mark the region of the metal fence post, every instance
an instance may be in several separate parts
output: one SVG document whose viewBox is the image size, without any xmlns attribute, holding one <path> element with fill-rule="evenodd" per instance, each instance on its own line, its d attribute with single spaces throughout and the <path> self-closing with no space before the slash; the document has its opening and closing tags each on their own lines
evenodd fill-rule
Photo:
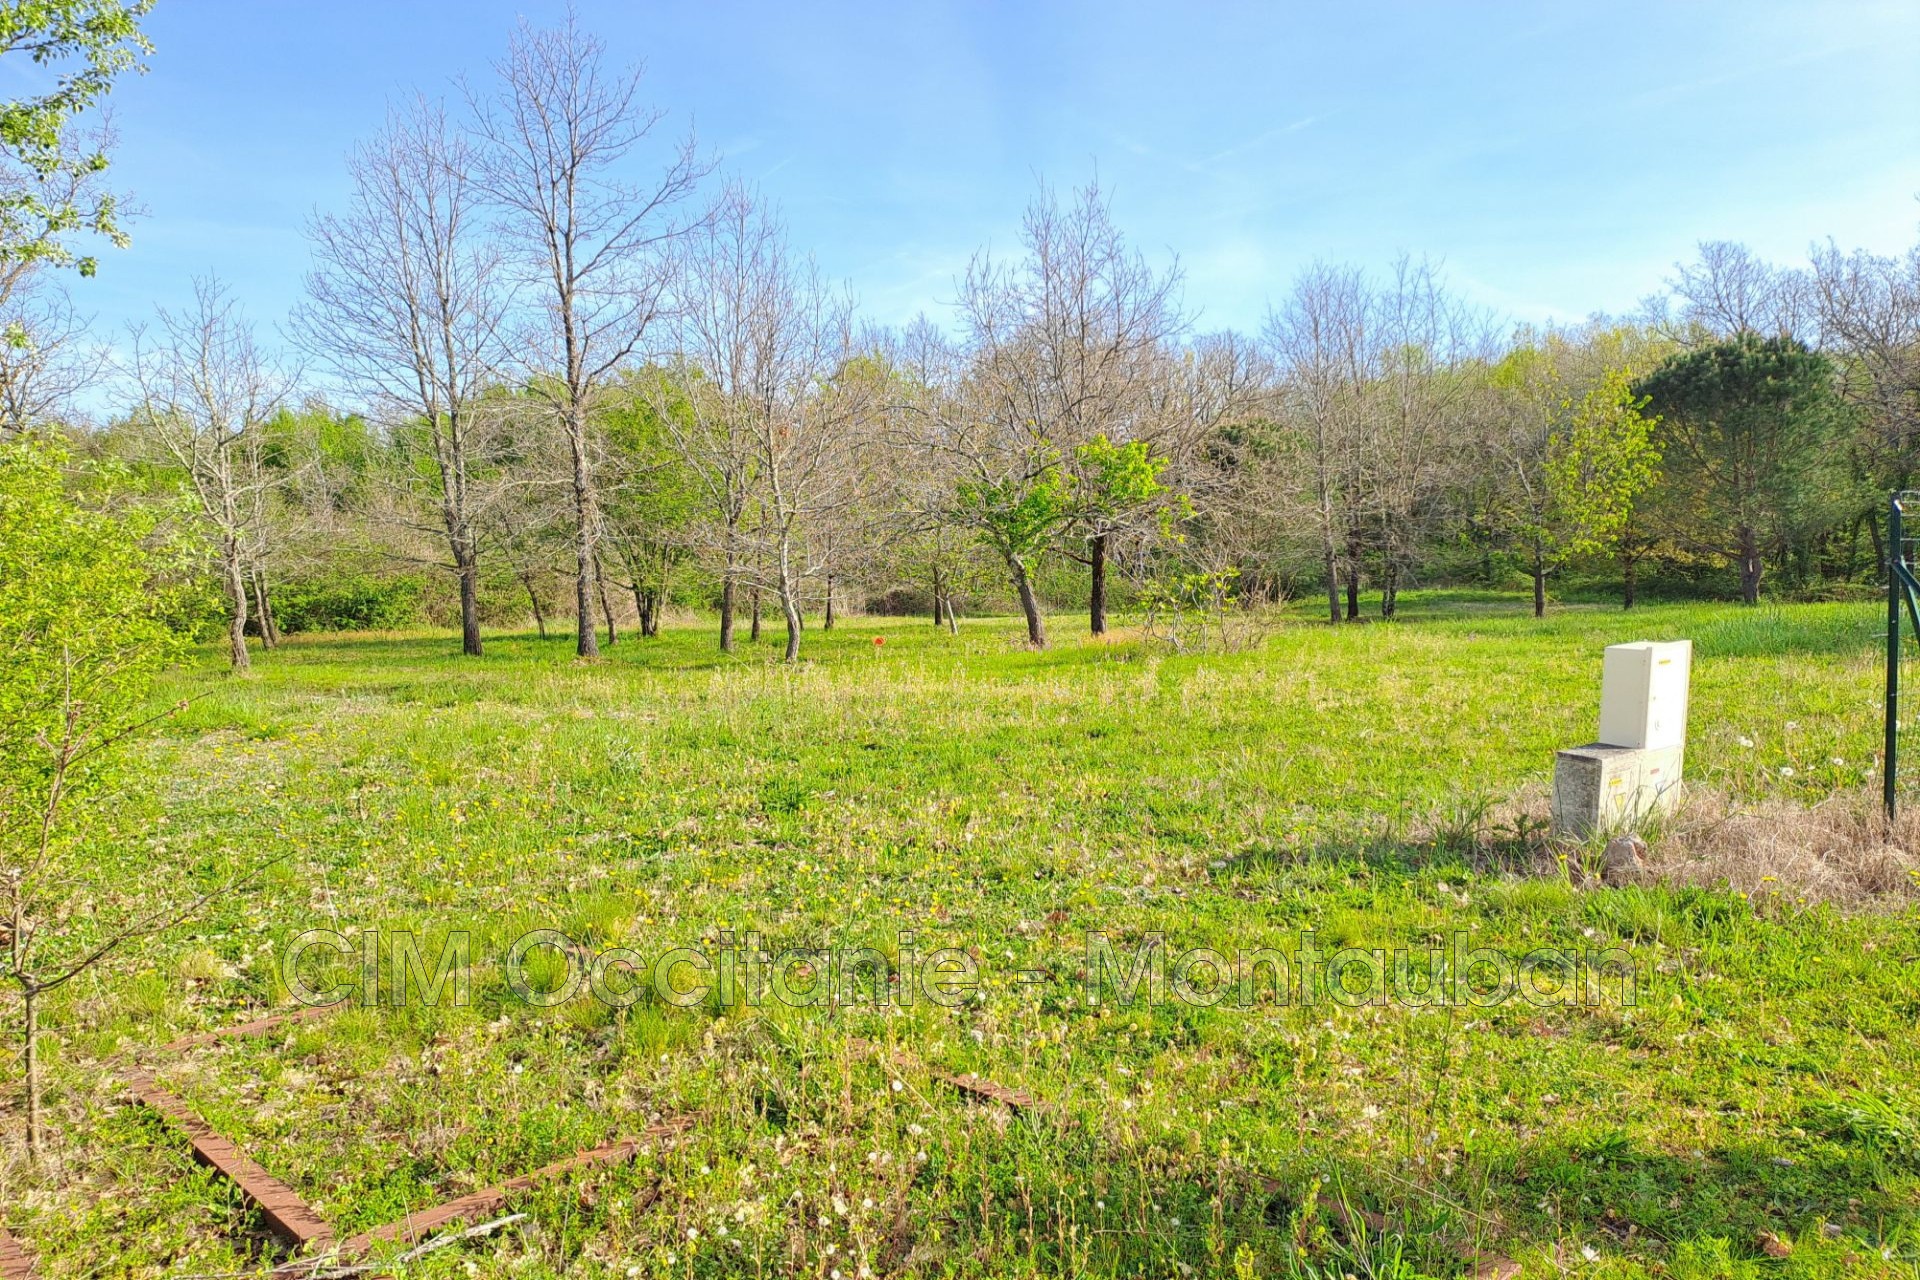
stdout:
<svg viewBox="0 0 1920 1280">
<path fill-rule="evenodd" d="M 1889 497 L 1887 540 L 1887 590 L 1886 677 L 1883 760 L 1883 801 L 1887 819 L 1890 823 L 1896 818 L 1897 800 L 1896 782 L 1897 772 L 1900 641 L 1900 596 L 1904 589 L 1901 572 L 1904 562 L 1902 507 L 1899 493 Z"/>
</svg>

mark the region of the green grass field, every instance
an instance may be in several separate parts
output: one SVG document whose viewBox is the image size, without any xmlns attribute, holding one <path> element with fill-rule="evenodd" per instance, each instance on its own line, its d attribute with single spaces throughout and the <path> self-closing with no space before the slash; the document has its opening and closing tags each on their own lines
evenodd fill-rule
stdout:
<svg viewBox="0 0 1920 1280">
<path fill-rule="evenodd" d="M 203 695 L 145 746 L 101 856 L 180 859 L 202 875 L 285 854 L 260 880 L 51 1010 L 61 1156 L 49 1175 L 9 1165 L 0 1203 L 49 1276 L 256 1274 L 274 1257 L 256 1223 L 157 1120 L 117 1104 L 108 1059 L 285 1004 L 277 960 L 306 929 L 471 932 L 471 1002 L 359 1008 L 276 1035 L 152 1061 L 209 1121 L 348 1231 L 369 1228 L 667 1118 L 690 1122 L 630 1164 L 525 1193 L 506 1229 L 389 1269 L 402 1276 L 1454 1276 L 1472 1253 L 1509 1255 L 1531 1275 L 1920 1275 L 1920 929 L 1910 896 L 1842 909 L 1781 888 L 1589 887 L 1528 848 L 1554 749 L 1591 738 L 1605 643 L 1687 637 L 1696 643 L 1689 778 L 1740 803 L 1859 792 L 1877 779 L 1881 624 L 1870 606 L 1573 608 L 1536 623 L 1505 598 L 1409 596 L 1403 623 L 1331 630 L 1294 619 L 1250 653 L 1176 657 L 1136 641 L 1022 651 L 1013 622 L 977 620 L 953 638 L 924 622 L 855 620 L 806 636 L 806 663 L 780 667 L 774 641 L 726 659 L 703 628 L 622 641 L 589 667 L 561 640 L 490 636 L 484 661 L 461 660 L 445 635 L 297 637 L 236 682 L 212 665 L 171 677 L 164 697 Z M 1091 930 L 1126 955 L 1157 931 L 1172 951 L 1292 949 L 1309 928 L 1323 949 L 1421 947 L 1453 935 L 1511 952 L 1625 950 L 1639 975 L 1633 1001 L 1574 1007 L 1179 1001 L 1089 1005 L 1083 978 Z M 758 933 L 770 952 L 792 948 L 969 949 L 981 983 L 961 1004 L 673 1005 L 654 992 L 619 1010 L 585 995 L 545 1009 L 509 994 L 498 961 L 513 939 L 542 926 L 651 957 Z M 1314 1205 L 1322 1191 L 1389 1216 L 1390 1237 L 1356 1241 Z M 936 1077 L 971 1070 L 1047 1104 L 1019 1112 L 969 1097 Z"/>
</svg>

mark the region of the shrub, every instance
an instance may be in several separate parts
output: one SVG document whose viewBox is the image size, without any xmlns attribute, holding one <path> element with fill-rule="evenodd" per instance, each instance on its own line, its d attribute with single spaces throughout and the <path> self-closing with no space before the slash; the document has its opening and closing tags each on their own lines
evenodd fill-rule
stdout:
<svg viewBox="0 0 1920 1280">
<path fill-rule="evenodd" d="M 402 628 L 422 621 L 423 584 L 415 577 L 379 578 L 359 576 L 326 581 L 305 581 L 290 584 L 276 591 L 273 603 L 276 620 L 282 632 L 381 630 Z"/>
</svg>

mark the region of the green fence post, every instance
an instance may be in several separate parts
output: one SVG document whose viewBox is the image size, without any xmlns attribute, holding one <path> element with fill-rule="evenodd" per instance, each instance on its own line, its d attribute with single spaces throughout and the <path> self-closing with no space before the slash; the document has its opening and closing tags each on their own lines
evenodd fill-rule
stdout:
<svg viewBox="0 0 1920 1280">
<path fill-rule="evenodd" d="M 1887 634 L 1883 764 L 1883 801 L 1887 819 L 1891 823 L 1895 818 L 1897 805 L 1896 782 L 1897 769 L 1900 642 L 1900 594 L 1904 588 L 1900 568 L 1904 562 L 1902 509 L 1899 493 L 1889 497 L 1887 540 Z"/>
</svg>

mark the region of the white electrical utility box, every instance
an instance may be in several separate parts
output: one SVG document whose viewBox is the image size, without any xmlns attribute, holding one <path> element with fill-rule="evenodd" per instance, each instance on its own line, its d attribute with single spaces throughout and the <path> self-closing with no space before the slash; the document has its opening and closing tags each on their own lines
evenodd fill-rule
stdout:
<svg viewBox="0 0 1920 1280">
<path fill-rule="evenodd" d="M 1611 746 L 1650 749 L 1677 747 L 1685 743 L 1691 655 L 1691 641 L 1641 642 L 1609 646 L 1604 650 L 1598 743 Z"/>
<path fill-rule="evenodd" d="M 1553 824 L 1556 831 L 1581 837 L 1626 829 L 1646 818 L 1671 812 L 1681 796 L 1691 659 L 1691 641 L 1626 643 L 1607 647 L 1603 657 L 1599 741 L 1557 753 L 1554 775 Z"/>
</svg>

